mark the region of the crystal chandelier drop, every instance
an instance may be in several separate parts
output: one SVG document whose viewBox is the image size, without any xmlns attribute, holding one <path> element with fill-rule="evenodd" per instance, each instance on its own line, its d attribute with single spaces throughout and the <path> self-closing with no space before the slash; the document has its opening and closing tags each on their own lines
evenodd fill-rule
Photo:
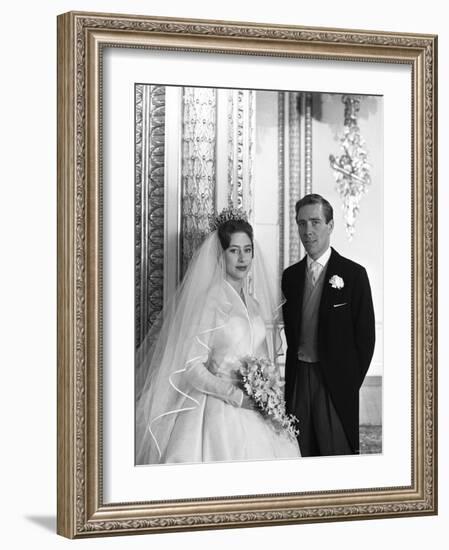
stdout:
<svg viewBox="0 0 449 550">
<path fill-rule="evenodd" d="M 344 131 L 343 136 L 340 140 L 340 145 L 343 152 L 340 156 L 329 155 L 329 159 L 336 181 L 336 188 L 342 200 L 346 230 L 349 240 L 353 238 L 355 231 L 355 223 L 359 210 L 359 206 L 362 196 L 366 193 L 371 182 L 369 171 L 370 167 L 367 161 L 367 151 L 365 147 L 365 141 L 361 136 L 357 121 L 361 98 L 357 96 L 343 95 L 342 100 L 345 106 L 344 111 Z"/>
</svg>

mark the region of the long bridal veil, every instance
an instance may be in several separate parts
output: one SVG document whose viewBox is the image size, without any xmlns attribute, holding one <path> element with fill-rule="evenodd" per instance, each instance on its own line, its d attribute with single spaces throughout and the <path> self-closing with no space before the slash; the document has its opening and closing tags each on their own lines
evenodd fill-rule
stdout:
<svg viewBox="0 0 449 550">
<path fill-rule="evenodd" d="M 160 463 L 169 441 L 178 414 L 188 414 L 200 405 L 188 382 L 188 369 L 198 362 L 207 363 L 209 355 L 211 335 L 225 326 L 232 312 L 232 305 L 227 299 L 225 289 L 225 262 L 217 231 L 213 231 L 195 253 L 183 280 L 175 294 L 136 353 L 136 464 Z M 268 275 L 260 248 L 255 244 L 254 257 L 250 274 L 247 279 L 248 291 L 258 302 L 261 316 L 266 324 L 268 348 L 272 359 L 276 358 L 281 345 L 277 327 L 277 315 L 280 308 L 276 306 L 272 290 L 274 281 Z"/>
</svg>

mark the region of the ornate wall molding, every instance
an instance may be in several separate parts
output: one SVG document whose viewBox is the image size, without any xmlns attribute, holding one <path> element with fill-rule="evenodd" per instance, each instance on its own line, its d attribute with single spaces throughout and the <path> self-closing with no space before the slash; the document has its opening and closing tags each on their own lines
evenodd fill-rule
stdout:
<svg viewBox="0 0 449 550">
<path fill-rule="evenodd" d="M 228 204 L 243 209 L 247 212 L 249 220 L 253 222 L 253 214 L 254 202 L 253 191 L 254 163 L 256 132 L 255 124 L 256 110 L 255 104 L 257 96 L 253 90 L 229 90 L 228 101 Z"/>
<path fill-rule="evenodd" d="M 302 94 L 303 102 L 304 132 L 304 172 L 303 176 L 304 182 L 304 195 L 312 193 L 312 139 L 312 107 L 313 95 L 307 92 Z"/>
<path fill-rule="evenodd" d="M 181 247 L 182 251 L 182 275 L 186 270 L 189 262 L 195 251 L 209 232 L 209 215 L 215 211 L 216 164 L 216 90 L 211 88 L 193 88 L 185 87 L 183 95 L 182 165 L 182 207 L 181 211 L 182 227 Z"/>
<path fill-rule="evenodd" d="M 163 269 L 164 247 L 164 169 L 165 147 L 165 86 L 139 85 L 136 89 L 136 228 L 135 236 L 136 242 L 135 295 L 136 319 L 136 348 L 141 344 L 163 306 Z"/>
<path fill-rule="evenodd" d="M 235 93 L 233 90 L 229 90 L 228 95 L 228 141 L 228 194 L 228 205 L 233 206 L 237 202 L 235 198 L 235 189 L 237 188 L 238 184 L 236 180 L 236 172 L 234 168 L 235 164 L 236 149 L 235 145 L 236 121 L 236 117 L 234 113 L 235 107 L 234 108 L 235 100 Z"/>
<path fill-rule="evenodd" d="M 236 175 L 235 182 L 234 198 L 237 208 L 244 208 L 244 181 L 245 139 L 245 115 L 244 94 L 244 90 L 238 90 L 235 92 L 236 98 L 236 109 L 237 109 L 234 127 L 236 129 L 235 142 L 236 148 L 234 158 L 234 171 Z"/>
<path fill-rule="evenodd" d="M 278 280 L 281 281 L 283 271 L 287 266 L 285 263 L 285 232 L 286 222 L 289 212 L 285 212 L 285 195 L 286 191 L 285 180 L 285 101 L 285 92 L 278 92 L 278 187 L 279 191 L 278 210 L 279 238 L 279 253 Z"/>
<path fill-rule="evenodd" d="M 248 90 L 248 143 L 247 148 L 248 152 L 247 171 L 247 175 L 248 183 L 246 187 L 247 194 L 246 195 L 245 209 L 248 214 L 249 222 L 254 222 L 254 168 L 256 148 L 256 92 L 253 90 Z"/>
<path fill-rule="evenodd" d="M 300 109 L 301 94 L 298 92 L 289 92 L 289 117 L 288 121 L 289 151 L 289 180 L 288 184 L 289 194 L 289 265 L 297 262 L 300 258 L 300 243 L 296 221 L 296 216 L 295 207 L 296 203 L 301 197 L 301 146 L 300 123 Z"/>
</svg>

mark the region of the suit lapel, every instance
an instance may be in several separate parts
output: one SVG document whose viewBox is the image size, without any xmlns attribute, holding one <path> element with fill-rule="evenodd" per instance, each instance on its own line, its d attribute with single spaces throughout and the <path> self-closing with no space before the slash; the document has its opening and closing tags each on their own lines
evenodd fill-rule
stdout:
<svg viewBox="0 0 449 550">
<path fill-rule="evenodd" d="M 329 283 L 329 279 L 338 272 L 338 259 L 339 255 L 333 248 L 326 268 L 326 272 L 322 275 L 324 275 L 322 294 L 320 304 L 319 312 L 319 316 L 320 326 L 323 326 L 323 321 L 326 317 L 330 307 L 332 287 Z"/>
<path fill-rule="evenodd" d="M 301 321 L 305 281 L 307 261 L 307 255 L 298 263 L 297 280 L 294 288 L 297 294 L 294 301 L 297 305 L 296 316 L 296 325 L 297 329 L 299 328 Z M 298 330 L 295 331 L 298 332 Z"/>
</svg>

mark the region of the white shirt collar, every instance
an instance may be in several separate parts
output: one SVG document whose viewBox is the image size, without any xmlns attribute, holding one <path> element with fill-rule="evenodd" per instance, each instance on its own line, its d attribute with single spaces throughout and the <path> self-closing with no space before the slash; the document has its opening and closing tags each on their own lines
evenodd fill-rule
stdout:
<svg viewBox="0 0 449 550">
<path fill-rule="evenodd" d="M 329 260 L 331 253 L 331 247 L 328 247 L 328 248 L 320 257 L 315 260 L 317 262 L 323 267 L 327 266 L 326 265 Z M 309 268 L 311 263 L 314 261 L 308 254 L 307 256 L 307 267 Z"/>
</svg>

